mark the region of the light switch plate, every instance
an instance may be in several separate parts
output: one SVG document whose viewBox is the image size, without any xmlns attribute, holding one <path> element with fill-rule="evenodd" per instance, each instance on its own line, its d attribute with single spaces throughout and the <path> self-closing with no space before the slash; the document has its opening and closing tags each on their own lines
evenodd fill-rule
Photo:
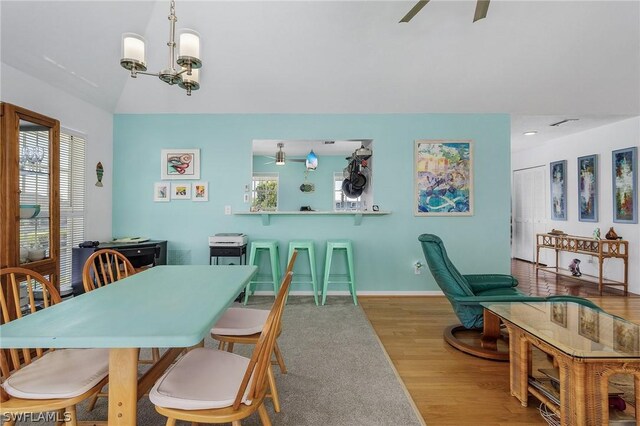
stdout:
<svg viewBox="0 0 640 426">
<path fill-rule="evenodd" d="M 231 207 L 230 205 L 226 205 L 225 208 L 225 215 L 231 215 Z"/>
</svg>

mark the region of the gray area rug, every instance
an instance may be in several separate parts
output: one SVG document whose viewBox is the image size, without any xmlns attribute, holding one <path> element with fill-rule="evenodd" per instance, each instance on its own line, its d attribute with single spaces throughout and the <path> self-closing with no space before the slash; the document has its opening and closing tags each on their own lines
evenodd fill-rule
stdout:
<svg viewBox="0 0 640 426">
<path fill-rule="evenodd" d="M 273 413 L 271 401 L 267 399 L 265 403 L 273 425 L 341 426 L 345 425 L 416 426 L 424 424 L 415 411 L 411 402 L 390 363 L 362 309 L 353 305 L 349 297 L 331 297 L 325 306 L 316 307 L 311 297 L 290 297 L 283 316 L 283 332 L 278 340 L 289 372 L 281 375 L 279 367 L 274 366 L 281 403 L 281 413 Z M 138 426 L 163 425 L 166 419 L 158 414 L 145 396 L 138 402 Z M 100 398 L 93 412 L 87 413 L 82 403 L 78 408 L 79 420 L 102 420 L 107 418 L 107 398 Z M 273 297 L 252 297 L 248 307 L 270 308 Z M 241 422 L 245 426 L 262 424 L 256 414 Z M 235 352 L 250 356 L 252 346 L 240 345 Z M 217 343 L 210 338 L 204 343 L 208 347 L 217 347 Z M 145 353 L 144 358 L 150 357 Z"/>
</svg>

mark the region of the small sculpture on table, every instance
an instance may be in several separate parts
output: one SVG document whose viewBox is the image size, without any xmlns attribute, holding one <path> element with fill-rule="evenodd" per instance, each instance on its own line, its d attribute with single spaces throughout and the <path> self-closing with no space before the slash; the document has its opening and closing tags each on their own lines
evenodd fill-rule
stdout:
<svg viewBox="0 0 640 426">
<path fill-rule="evenodd" d="M 618 239 L 618 236 L 613 227 L 610 227 L 610 230 L 606 233 L 605 238 L 608 240 L 614 240 Z"/>
<path fill-rule="evenodd" d="M 579 265 L 581 262 L 578 258 L 574 258 L 569 265 L 569 269 L 573 277 L 574 276 L 581 276 L 582 274 L 580 270 Z"/>
<path fill-rule="evenodd" d="M 595 228 L 594 232 L 593 233 L 593 238 L 596 240 L 600 240 L 601 238 L 600 228 Z"/>
</svg>

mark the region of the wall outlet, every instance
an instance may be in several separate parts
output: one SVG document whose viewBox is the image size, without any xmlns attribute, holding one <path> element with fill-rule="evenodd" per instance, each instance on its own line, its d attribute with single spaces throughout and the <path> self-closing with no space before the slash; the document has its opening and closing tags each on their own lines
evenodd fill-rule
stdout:
<svg viewBox="0 0 640 426">
<path fill-rule="evenodd" d="M 249 195 L 250 194 L 246 193 L 244 195 L 244 203 L 248 203 L 249 201 Z"/>
<path fill-rule="evenodd" d="M 231 211 L 231 207 L 230 205 L 226 205 L 225 208 L 224 213 L 225 211 L 225 215 L 231 215 L 232 209 Z"/>
<path fill-rule="evenodd" d="M 245 185 L 245 192 L 249 192 L 249 185 L 247 185 L 249 184 Z"/>
<path fill-rule="evenodd" d="M 421 274 L 422 269 L 423 265 L 420 261 L 416 261 L 418 262 L 415 262 L 413 266 L 414 266 L 414 274 L 418 275 Z"/>
<path fill-rule="evenodd" d="M 587 259 L 587 263 L 591 263 L 590 264 L 594 263 L 594 260 L 592 256 L 589 256 L 588 261 Z"/>
</svg>

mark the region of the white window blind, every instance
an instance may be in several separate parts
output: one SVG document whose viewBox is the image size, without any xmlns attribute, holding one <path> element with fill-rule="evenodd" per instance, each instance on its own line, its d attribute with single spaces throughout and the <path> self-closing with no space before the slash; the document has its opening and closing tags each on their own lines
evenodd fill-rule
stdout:
<svg viewBox="0 0 640 426">
<path fill-rule="evenodd" d="M 85 207 L 85 160 L 86 140 L 80 136 L 67 134 L 62 131 L 60 137 L 60 286 L 71 286 L 72 249 L 85 240 L 85 223 L 84 219 Z"/>
</svg>

